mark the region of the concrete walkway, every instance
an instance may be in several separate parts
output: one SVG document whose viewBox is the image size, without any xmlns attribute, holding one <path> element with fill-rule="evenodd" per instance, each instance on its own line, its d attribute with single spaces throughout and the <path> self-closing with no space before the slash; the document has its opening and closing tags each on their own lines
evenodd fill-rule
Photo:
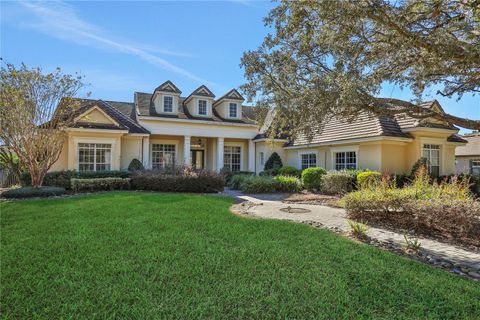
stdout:
<svg viewBox="0 0 480 320">
<path fill-rule="evenodd" d="M 244 202 L 236 205 L 238 210 L 250 215 L 261 218 L 288 220 L 296 222 L 306 223 L 314 225 L 321 225 L 326 228 L 346 233 L 350 231 L 347 222 L 346 213 L 344 209 L 334 208 L 320 205 L 283 203 L 282 200 L 286 196 L 281 194 L 265 195 L 245 195 L 239 192 L 231 190 L 226 190 L 223 194 L 234 197 Z M 423 252 L 432 256 L 432 259 L 437 259 L 450 261 L 454 265 L 464 266 L 474 270 L 474 273 L 480 272 L 480 252 L 467 250 L 456 246 L 429 239 L 418 237 Z M 396 233 L 384 229 L 369 227 L 367 231 L 368 236 L 381 242 L 387 242 L 395 247 L 399 248 L 403 247 L 405 243 L 403 234 Z M 310 210 L 306 213 L 292 213 L 280 211 L 280 209 L 290 207 Z"/>
</svg>

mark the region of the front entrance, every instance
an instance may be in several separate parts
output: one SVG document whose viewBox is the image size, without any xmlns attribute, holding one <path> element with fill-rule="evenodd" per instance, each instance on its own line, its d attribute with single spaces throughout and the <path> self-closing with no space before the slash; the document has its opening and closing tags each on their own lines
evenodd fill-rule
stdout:
<svg viewBox="0 0 480 320">
<path fill-rule="evenodd" d="M 203 150 L 191 150 L 191 155 L 192 167 L 196 169 L 204 169 L 204 159 L 205 151 Z"/>
</svg>

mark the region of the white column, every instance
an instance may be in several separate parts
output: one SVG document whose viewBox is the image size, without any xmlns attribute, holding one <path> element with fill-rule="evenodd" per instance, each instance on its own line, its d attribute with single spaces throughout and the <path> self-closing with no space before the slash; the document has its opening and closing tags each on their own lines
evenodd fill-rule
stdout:
<svg viewBox="0 0 480 320">
<path fill-rule="evenodd" d="M 184 151 L 183 149 L 184 157 L 184 163 L 186 166 L 190 166 L 191 164 L 190 152 L 191 146 L 191 136 L 184 136 Z"/>
<path fill-rule="evenodd" d="M 254 140 L 249 140 L 248 145 L 248 171 L 253 172 L 255 172 L 255 145 L 253 141 Z"/>
<path fill-rule="evenodd" d="M 217 140 L 217 149 L 216 147 L 217 155 L 217 171 L 220 171 L 224 166 L 224 138 L 222 137 L 218 137 Z"/>
<path fill-rule="evenodd" d="M 142 154 L 143 165 L 145 169 L 150 169 L 150 159 L 149 161 L 150 155 L 150 148 L 149 137 L 144 137 L 143 140 L 143 156 Z"/>
</svg>

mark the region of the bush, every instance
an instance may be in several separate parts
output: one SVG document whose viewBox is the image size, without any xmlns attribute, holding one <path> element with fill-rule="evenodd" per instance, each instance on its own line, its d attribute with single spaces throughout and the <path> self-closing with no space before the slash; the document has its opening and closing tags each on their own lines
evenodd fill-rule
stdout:
<svg viewBox="0 0 480 320">
<path fill-rule="evenodd" d="M 310 191 L 319 191 L 321 188 L 323 180 L 324 175 L 327 173 L 326 170 L 320 167 L 311 167 L 313 168 L 308 168 L 303 170 L 301 174 L 301 179 L 303 187 Z"/>
<path fill-rule="evenodd" d="M 382 177 L 380 172 L 372 171 L 364 171 L 366 172 L 361 172 L 357 175 L 356 180 L 357 185 L 358 189 L 375 187 L 380 181 Z"/>
<path fill-rule="evenodd" d="M 350 170 L 343 171 L 332 171 L 327 173 L 323 178 L 323 183 L 321 187 L 321 191 L 328 194 L 344 194 L 353 191 L 355 187 L 356 178 L 358 171 Z"/>
<path fill-rule="evenodd" d="M 301 190 L 301 186 L 297 177 L 289 176 L 284 176 L 280 175 L 273 178 L 276 182 L 275 187 L 275 191 L 280 192 L 297 192 Z"/>
<path fill-rule="evenodd" d="M 277 169 L 281 168 L 283 166 L 282 161 L 278 153 L 275 152 L 274 151 L 266 162 L 264 168 L 264 170 Z"/>
<path fill-rule="evenodd" d="M 22 198 L 41 197 L 58 196 L 63 194 L 66 192 L 65 188 L 57 187 L 51 187 L 43 186 L 39 188 L 28 187 L 24 187 L 15 189 L 11 189 L 2 193 L 2 197 L 9 198 Z"/>
<path fill-rule="evenodd" d="M 251 176 L 248 175 L 233 175 L 228 183 L 229 188 L 233 190 L 240 190 L 243 182 Z"/>
<path fill-rule="evenodd" d="M 301 174 L 301 170 L 299 170 L 292 166 L 285 166 L 278 169 L 278 174 L 284 176 L 289 176 L 296 177 L 300 178 Z"/>
<path fill-rule="evenodd" d="M 144 166 L 143 165 L 138 159 L 134 158 L 130 163 L 128 167 L 128 171 L 133 171 L 144 170 Z"/>
<path fill-rule="evenodd" d="M 265 170 L 259 173 L 260 176 L 275 176 L 279 174 L 279 169 L 281 168 L 275 168 L 271 169 Z"/>
<path fill-rule="evenodd" d="M 374 188 L 362 190 L 350 193 L 344 197 L 345 205 L 350 218 L 372 221 L 414 230 L 420 233 L 456 239 L 467 244 L 480 245 L 480 203 L 474 200 L 469 191 L 468 185 L 464 179 L 453 178 L 449 181 L 443 181 L 439 183 L 435 181 L 431 181 L 425 169 L 419 169 L 412 183 L 403 188 L 398 188 L 392 183 L 386 183 L 384 180 Z"/>
<path fill-rule="evenodd" d="M 85 179 L 81 179 L 71 178 L 71 189 L 75 191 L 80 191 L 87 190 L 91 191 L 98 190 L 117 190 L 130 189 L 130 178 L 105 178 Z"/>
<path fill-rule="evenodd" d="M 427 168 L 428 160 L 427 158 L 423 157 L 422 157 L 418 159 L 413 166 L 411 171 L 410 174 L 411 177 L 414 177 L 417 172 L 420 168 Z"/>
<path fill-rule="evenodd" d="M 225 183 L 224 175 L 220 173 L 205 171 L 199 171 L 197 172 L 190 169 L 184 169 L 183 172 L 179 172 L 174 174 L 166 173 L 159 171 L 138 171 L 131 174 L 131 185 L 133 189 L 169 192 L 182 192 L 205 193 L 214 193 L 223 191 Z"/>
<path fill-rule="evenodd" d="M 53 186 L 62 187 L 68 190 L 71 188 L 71 178 L 81 179 L 85 179 L 106 178 L 110 177 L 129 178 L 129 172 L 125 171 L 95 171 L 81 172 L 73 170 L 66 170 L 64 171 L 48 172 L 45 177 L 43 182 L 43 186 Z M 31 185 L 31 178 L 28 172 L 22 175 L 21 179 L 22 185 L 27 186 Z"/>
</svg>

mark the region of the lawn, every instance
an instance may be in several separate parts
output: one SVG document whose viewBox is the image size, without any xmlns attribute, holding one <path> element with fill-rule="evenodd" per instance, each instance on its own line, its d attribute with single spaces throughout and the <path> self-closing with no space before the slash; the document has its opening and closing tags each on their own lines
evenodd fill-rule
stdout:
<svg viewBox="0 0 480 320">
<path fill-rule="evenodd" d="M 480 284 L 372 247 L 345 239 L 328 231 L 282 221 L 242 218 L 229 213 L 230 200 L 219 196 L 119 192 L 59 199 L 1 203 L 1 316 L 6 319 L 103 318 L 139 319 L 166 318 L 319 318 L 330 319 L 389 318 L 430 318 L 455 319 L 478 318 L 480 314 Z"/>
</svg>

